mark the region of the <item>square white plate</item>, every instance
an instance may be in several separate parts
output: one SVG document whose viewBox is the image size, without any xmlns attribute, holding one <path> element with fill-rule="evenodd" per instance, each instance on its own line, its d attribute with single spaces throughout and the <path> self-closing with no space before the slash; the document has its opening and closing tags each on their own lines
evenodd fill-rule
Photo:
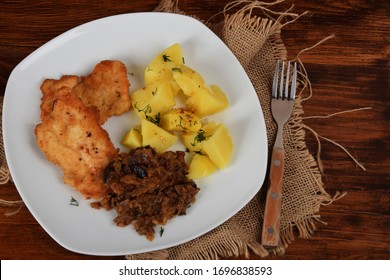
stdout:
<svg viewBox="0 0 390 280">
<path fill-rule="evenodd" d="M 55 38 L 38 49 L 22 61 L 11 73 L 6 89 L 3 112 L 3 133 L 6 156 L 12 177 L 23 200 L 40 225 L 62 246 L 75 252 L 93 255 L 121 255 L 145 252 L 170 247 L 188 241 L 206 233 L 230 218 L 250 201 L 263 184 L 267 163 L 267 138 L 263 115 L 255 90 L 240 63 L 224 43 L 202 23 L 190 17 L 166 13 L 132 13 L 103 18 L 81 25 Z M 231 165 L 206 178 L 196 181 L 201 190 L 198 194 L 196 203 L 187 211 L 187 215 L 174 218 L 164 226 L 164 233 L 160 238 L 158 226 L 154 241 L 150 241 L 136 233 L 132 226 L 121 228 L 114 224 L 115 211 L 96 210 L 90 207 L 90 201 L 86 200 L 72 188 L 63 183 L 62 172 L 47 160 L 36 144 L 34 128 L 40 121 L 40 85 L 45 78 L 57 78 L 66 74 L 87 75 L 100 60 L 113 59 L 120 60 L 127 65 L 132 90 L 142 86 L 143 70 L 155 55 L 174 43 L 181 43 L 186 64 L 199 72 L 209 84 L 218 84 L 226 93 L 231 105 L 228 109 L 209 118 L 219 123 L 224 123 L 230 131 L 235 147 Z M 120 117 L 112 117 L 104 125 L 116 147 L 125 150 L 120 141 L 125 132 L 138 121 L 133 111 Z M 71 196 L 79 202 L 79 207 L 70 205 Z"/>
</svg>

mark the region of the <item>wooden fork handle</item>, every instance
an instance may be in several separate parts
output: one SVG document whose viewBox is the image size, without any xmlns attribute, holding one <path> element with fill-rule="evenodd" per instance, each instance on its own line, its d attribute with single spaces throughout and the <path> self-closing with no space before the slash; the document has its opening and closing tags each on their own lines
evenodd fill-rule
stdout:
<svg viewBox="0 0 390 280">
<path fill-rule="evenodd" d="M 266 247 L 274 247 L 278 246 L 279 242 L 280 222 L 281 202 L 282 190 L 282 182 L 284 167 L 284 149 L 274 149 L 272 153 L 271 162 L 270 164 L 269 187 L 267 192 L 265 208 L 263 225 L 262 234 L 262 245 Z"/>
</svg>

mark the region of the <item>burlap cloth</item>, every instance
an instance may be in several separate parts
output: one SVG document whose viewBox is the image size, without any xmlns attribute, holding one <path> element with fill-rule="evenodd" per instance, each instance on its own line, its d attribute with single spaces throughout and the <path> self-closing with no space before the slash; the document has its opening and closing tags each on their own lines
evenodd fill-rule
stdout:
<svg viewBox="0 0 390 280">
<path fill-rule="evenodd" d="M 281 30 L 285 24 L 291 23 L 300 16 L 287 11 L 278 13 L 271 10 L 273 4 L 276 4 L 284 0 L 279 0 L 272 3 L 267 3 L 256 1 L 238 1 L 230 3 L 221 15 L 222 21 L 214 23 L 206 22 L 213 31 L 221 38 L 237 57 L 246 71 L 255 88 L 263 110 L 268 135 L 269 151 L 271 150 L 277 128 L 270 111 L 270 93 L 275 64 L 278 59 L 287 60 L 287 52 L 281 38 Z M 284 129 L 285 158 L 285 170 L 283 182 L 283 194 L 281 214 L 281 243 L 272 253 L 282 254 L 295 237 L 308 238 L 313 232 L 319 219 L 320 205 L 330 204 L 334 199 L 324 190 L 320 172 L 316 160 L 309 152 L 305 143 L 305 132 L 302 117 L 302 92 L 297 98 L 292 116 Z M 262 257 L 266 256 L 271 252 L 260 245 L 260 243 L 267 179 L 265 185 L 257 195 L 239 212 L 223 224 L 206 234 L 196 239 L 181 245 L 163 250 L 141 254 L 125 256 L 129 259 L 213 259 L 240 256 L 247 256 L 251 252 Z M 176 0 L 162 0 L 155 11 L 164 12 L 181 13 Z M 0 157 L 3 182 L 7 181 L 7 168 L 2 145 Z M 301 74 L 301 87 L 305 80 Z"/>
</svg>

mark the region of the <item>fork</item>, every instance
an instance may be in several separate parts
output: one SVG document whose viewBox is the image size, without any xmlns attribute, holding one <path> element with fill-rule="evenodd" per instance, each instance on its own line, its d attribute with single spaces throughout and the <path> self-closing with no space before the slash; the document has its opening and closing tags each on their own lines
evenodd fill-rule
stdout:
<svg viewBox="0 0 390 280">
<path fill-rule="evenodd" d="M 292 76 L 290 79 L 291 66 L 291 62 L 284 62 L 278 61 L 276 65 L 272 89 L 271 110 L 273 117 L 277 124 L 277 133 L 271 157 L 269 180 L 269 187 L 267 192 L 262 234 L 262 245 L 266 247 L 274 247 L 278 246 L 279 242 L 281 202 L 282 194 L 282 181 L 284 169 L 283 127 L 292 114 L 296 91 L 297 69 L 296 61 L 293 65 Z"/>
</svg>

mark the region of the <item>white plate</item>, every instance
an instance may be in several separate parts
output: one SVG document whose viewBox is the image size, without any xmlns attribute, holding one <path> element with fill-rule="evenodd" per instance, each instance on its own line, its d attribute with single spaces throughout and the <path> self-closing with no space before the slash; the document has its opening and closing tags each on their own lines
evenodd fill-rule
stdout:
<svg viewBox="0 0 390 280">
<path fill-rule="evenodd" d="M 208 232 L 228 219 L 248 203 L 259 190 L 264 180 L 267 162 L 267 145 L 265 125 L 261 108 L 253 86 L 239 62 L 223 42 L 202 23 L 190 17 L 165 13 L 135 13 L 109 17 L 90 22 L 75 28 L 55 38 L 38 49 L 22 61 L 11 73 L 6 89 L 3 113 L 3 134 L 6 155 L 12 177 L 20 194 L 31 213 L 52 238 L 64 247 L 75 252 L 94 255 L 120 255 L 145 252 L 170 247 L 188 241 Z M 225 169 L 197 182 L 201 190 L 198 194 L 196 203 L 188 210 L 187 215 L 174 218 L 164 226 L 164 234 L 160 237 L 157 226 L 155 240 L 151 242 L 136 233 L 132 226 L 120 228 L 114 224 L 115 211 L 93 210 L 88 202 L 72 188 L 63 184 L 61 171 L 47 160 L 36 144 L 34 129 L 39 122 L 41 92 L 40 86 L 44 78 L 58 78 L 62 75 L 69 74 L 85 75 L 92 71 L 93 66 L 104 59 L 117 59 L 125 63 L 132 75 L 129 76 L 133 90 L 142 85 L 142 71 L 155 55 L 176 42 L 181 43 L 187 65 L 197 70 L 209 84 L 218 84 L 226 93 L 231 105 L 227 110 L 208 119 L 226 124 L 232 136 L 235 148 L 231 164 Z M 138 121 L 136 117 L 130 118 L 128 113 L 120 117 L 113 117 L 104 125 L 115 145 L 123 149 L 119 143 L 125 131 Z M 81 204 L 77 207 L 69 205 L 72 196 Z"/>
</svg>

